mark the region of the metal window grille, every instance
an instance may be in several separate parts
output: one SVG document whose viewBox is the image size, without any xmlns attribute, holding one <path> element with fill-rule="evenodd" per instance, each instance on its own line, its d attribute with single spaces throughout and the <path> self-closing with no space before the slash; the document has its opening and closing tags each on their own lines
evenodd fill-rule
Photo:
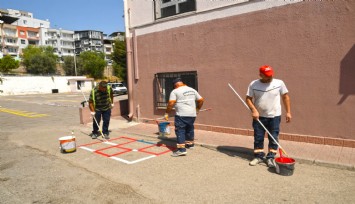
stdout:
<svg viewBox="0 0 355 204">
<path fill-rule="evenodd" d="M 156 18 L 157 19 L 163 18 L 180 14 L 187 12 L 194 11 L 196 11 L 196 0 L 154 0 L 154 2 Z"/>
<path fill-rule="evenodd" d="M 193 88 L 198 91 L 198 87 L 197 72 L 195 71 L 191 71 L 187 72 L 177 72 L 159 73 L 155 74 L 155 100 L 156 108 L 166 108 L 167 104 L 168 104 L 169 98 L 171 92 L 174 88 L 172 83 L 175 78 L 181 78 L 184 83 L 188 86 Z"/>
</svg>

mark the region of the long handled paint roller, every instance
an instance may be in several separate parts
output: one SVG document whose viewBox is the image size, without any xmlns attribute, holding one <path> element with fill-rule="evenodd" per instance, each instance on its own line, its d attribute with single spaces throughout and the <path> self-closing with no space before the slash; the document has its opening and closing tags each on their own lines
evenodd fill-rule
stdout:
<svg viewBox="0 0 355 204">
<path fill-rule="evenodd" d="M 289 155 L 286 152 L 276 140 L 272 135 L 262 123 L 258 118 L 257 120 L 260 124 L 265 130 L 272 139 L 278 146 L 287 157 Z M 231 84 L 228 83 L 229 86 L 242 102 L 247 108 L 249 111 L 250 109 L 249 107 L 245 102 L 236 91 L 231 85 Z"/>
<path fill-rule="evenodd" d="M 103 133 L 95 117 L 96 116 L 92 116 L 92 117 L 94 120 L 96 124 L 99 129 L 99 133 L 100 132 L 103 139 L 105 140 Z M 86 103 L 87 102 L 88 104 L 88 101 L 86 97 L 82 91 L 80 84 L 79 87 L 81 92 L 84 97 Z"/>
</svg>

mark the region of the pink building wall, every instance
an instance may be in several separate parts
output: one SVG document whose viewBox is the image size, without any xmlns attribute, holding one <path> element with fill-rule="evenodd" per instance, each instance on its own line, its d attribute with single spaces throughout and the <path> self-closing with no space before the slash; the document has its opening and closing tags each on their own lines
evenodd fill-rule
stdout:
<svg viewBox="0 0 355 204">
<path fill-rule="evenodd" d="M 199 92 L 205 99 L 205 106 L 214 110 L 199 115 L 196 121 L 196 127 L 214 131 L 230 132 L 238 134 L 252 135 L 251 118 L 249 112 L 229 88 L 228 83 L 232 84 L 237 91 L 244 97 L 248 86 L 251 81 L 258 78 L 258 68 L 265 64 L 271 65 L 275 71 L 275 77 L 284 80 L 290 92 L 293 121 L 287 125 L 283 119 L 281 127 L 281 139 L 345 146 L 355 147 L 355 44 L 355 1 L 345 1 L 341 3 L 334 1 L 306 1 L 304 2 L 196 24 L 138 36 L 134 39 L 135 69 L 139 71 L 139 77 L 133 73 L 137 77 L 133 84 L 133 102 L 135 113 L 134 117 L 148 121 L 163 115 L 164 110 L 157 110 L 154 104 L 154 74 L 163 72 L 197 71 Z"/>
</svg>

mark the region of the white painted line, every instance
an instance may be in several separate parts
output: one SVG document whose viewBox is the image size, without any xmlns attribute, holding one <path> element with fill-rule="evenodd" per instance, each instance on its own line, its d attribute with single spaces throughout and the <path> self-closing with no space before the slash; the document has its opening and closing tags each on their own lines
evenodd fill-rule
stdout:
<svg viewBox="0 0 355 204">
<path fill-rule="evenodd" d="M 96 150 L 92 149 L 82 146 L 83 147 L 78 147 L 86 150 L 87 150 L 91 152 L 94 152 Z"/>
<path fill-rule="evenodd" d="M 127 164 L 132 164 L 136 163 L 152 158 L 156 157 L 156 155 L 151 155 L 153 156 L 150 156 L 136 160 L 132 161 L 128 161 L 117 157 L 112 156 L 114 157 L 108 157 L 113 159 L 119 161 L 120 161 Z"/>
<path fill-rule="evenodd" d="M 130 164 L 138 163 L 139 162 L 152 158 L 156 157 L 156 155 L 153 155 L 143 158 L 133 161 L 130 162 Z"/>
<path fill-rule="evenodd" d="M 110 158 L 124 163 L 129 164 L 130 164 L 130 162 L 126 160 L 116 157 L 112 156 L 113 157 L 108 157 Z"/>
<path fill-rule="evenodd" d="M 118 144 L 106 141 L 102 143 L 108 144 L 114 146 L 118 145 Z"/>
</svg>

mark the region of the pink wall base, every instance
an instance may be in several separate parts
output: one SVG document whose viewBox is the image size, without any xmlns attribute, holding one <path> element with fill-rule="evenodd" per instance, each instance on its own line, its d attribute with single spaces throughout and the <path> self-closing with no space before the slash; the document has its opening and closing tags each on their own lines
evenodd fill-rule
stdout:
<svg viewBox="0 0 355 204">
<path fill-rule="evenodd" d="M 279 137 L 281 141 L 282 140 L 300 142 L 318 144 L 328 145 L 335 146 L 339 146 L 346 147 L 355 148 L 355 140 L 337 138 L 333 138 L 317 136 L 302 135 L 296 134 L 280 133 Z M 253 136 L 253 130 L 247 129 L 234 128 L 218 126 L 207 125 L 199 124 L 195 124 L 195 129 L 200 130 L 204 130 L 208 131 L 239 135 L 248 136 Z M 155 120 L 151 119 L 142 118 L 141 120 L 145 123 L 152 124 L 156 124 Z M 264 136 L 267 137 L 267 135 Z"/>
</svg>

